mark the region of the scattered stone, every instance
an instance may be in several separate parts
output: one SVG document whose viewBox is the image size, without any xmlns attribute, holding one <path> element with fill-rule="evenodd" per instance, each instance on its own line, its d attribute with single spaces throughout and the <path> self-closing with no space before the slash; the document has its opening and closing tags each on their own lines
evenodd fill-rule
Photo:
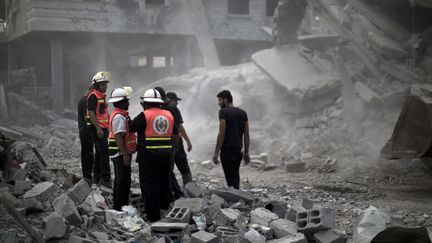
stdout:
<svg viewBox="0 0 432 243">
<path fill-rule="evenodd" d="M 74 202 L 65 194 L 62 194 L 54 200 L 53 205 L 54 210 L 60 215 L 64 217 L 70 225 L 78 225 L 82 222 L 80 214 L 78 212 Z"/>
<path fill-rule="evenodd" d="M 109 240 L 109 235 L 103 232 L 93 231 L 89 233 L 91 234 L 89 235 L 91 235 L 95 238 L 100 241 L 105 241 Z"/>
<path fill-rule="evenodd" d="M 191 219 L 191 212 L 190 208 L 178 208 L 174 207 L 166 216 L 166 218 L 168 222 L 172 222 L 189 223 Z"/>
<path fill-rule="evenodd" d="M 260 234 L 260 233 L 253 229 L 250 229 L 249 231 L 245 233 L 244 238 L 245 242 L 254 243 L 265 243 L 266 241 L 266 237 Z"/>
<path fill-rule="evenodd" d="M 225 199 L 215 194 L 214 193 L 211 197 L 211 203 L 214 204 L 223 205 L 225 203 Z"/>
<path fill-rule="evenodd" d="M 311 210 L 313 208 L 314 202 L 314 201 L 307 199 L 303 199 L 302 202 L 302 207 L 307 210 Z"/>
<path fill-rule="evenodd" d="M 20 195 L 24 194 L 24 193 L 32 188 L 32 184 L 31 181 L 20 180 L 16 180 L 18 181 L 15 181 L 14 194 L 16 195 Z"/>
<path fill-rule="evenodd" d="M 96 243 L 98 242 L 94 241 L 84 238 L 76 236 L 71 236 L 69 240 L 69 243 Z"/>
<path fill-rule="evenodd" d="M 34 198 L 41 202 L 43 202 L 48 200 L 53 197 L 54 193 L 58 191 L 59 189 L 54 183 L 50 182 L 43 182 L 36 185 L 30 190 L 26 192 L 23 196 L 24 199 L 30 198 Z"/>
<path fill-rule="evenodd" d="M 307 241 L 305 235 L 301 233 L 297 233 L 293 238 L 293 236 L 289 236 L 279 239 L 268 241 L 270 243 L 307 243 Z"/>
<path fill-rule="evenodd" d="M 203 209 L 207 204 L 207 200 L 202 198 L 187 198 L 183 199 L 179 199 L 174 202 L 174 207 L 181 208 L 190 208 L 193 215 L 199 214 L 199 213 L 203 211 Z"/>
<path fill-rule="evenodd" d="M 217 227 L 216 230 L 216 235 L 220 237 L 222 242 L 238 242 L 240 237 L 238 231 L 232 228 L 226 227 Z"/>
<path fill-rule="evenodd" d="M 273 231 L 276 238 L 282 238 L 288 236 L 294 236 L 297 234 L 297 230 L 296 223 L 290 221 L 286 219 L 279 219 L 272 221 L 270 224 L 270 229 L 271 227 Z"/>
<path fill-rule="evenodd" d="M 240 212 L 236 210 L 229 208 L 225 209 L 221 209 L 214 217 L 214 223 L 219 226 L 225 226 L 234 224 L 237 219 L 240 215 Z"/>
<path fill-rule="evenodd" d="M 106 222 L 107 224 L 112 226 L 119 225 L 122 219 L 123 219 L 127 216 L 126 212 L 122 211 L 118 211 L 109 209 L 107 210 L 105 210 L 105 216 Z"/>
<path fill-rule="evenodd" d="M 290 162 L 286 163 L 286 170 L 287 172 L 296 173 L 306 172 L 306 163 L 304 162 Z"/>
<path fill-rule="evenodd" d="M 91 189 L 88 183 L 85 179 L 81 179 L 78 183 L 67 191 L 67 195 L 74 201 L 76 205 L 80 205 L 87 197 L 90 194 L 91 190 Z"/>
<path fill-rule="evenodd" d="M 44 233 L 43 237 L 47 240 L 52 239 L 59 239 L 64 237 L 66 233 L 67 230 L 66 225 L 63 218 L 55 212 L 43 219 L 43 221 L 47 223 L 46 224 Z"/>
<path fill-rule="evenodd" d="M 17 240 L 18 232 L 16 229 L 8 229 L 10 230 L 2 231 L 0 233 L 0 243 L 18 243 L 18 238 Z"/>
<path fill-rule="evenodd" d="M 229 187 L 231 188 L 216 191 L 215 194 L 216 194 L 224 199 L 225 201 L 230 202 L 237 202 L 241 200 L 245 202 L 250 205 L 251 204 L 257 201 L 258 201 L 258 197 L 248 192 L 243 191 Z"/>
<path fill-rule="evenodd" d="M 287 209 L 287 203 L 283 201 L 270 201 L 263 207 L 266 209 L 274 213 L 280 217 L 280 218 L 284 218 L 286 214 Z"/>
<path fill-rule="evenodd" d="M 195 182 L 190 182 L 186 184 L 185 187 L 184 186 L 187 195 L 192 198 L 198 198 L 202 197 L 204 192 L 203 191 L 202 187 L 201 187 Z"/>
<path fill-rule="evenodd" d="M 219 241 L 218 237 L 214 234 L 203 231 L 199 231 L 191 235 L 191 243 L 218 243 Z"/>
<path fill-rule="evenodd" d="M 313 236 L 316 242 L 319 243 L 345 243 L 346 239 L 344 237 L 333 230 L 328 230 L 324 231 L 320 231 L 314 234 Z"/>
<path fill-rule="evenodd" d="M 268 210 L 264 208 L 256 208 L 255 210 L 251 211 L 250 216 L 251 214 L 251 223 L 263 225 L 268 227 L 270 226 L 270 222 L 278 219 L 279 217 L 275 214 Z"/>
</svg>

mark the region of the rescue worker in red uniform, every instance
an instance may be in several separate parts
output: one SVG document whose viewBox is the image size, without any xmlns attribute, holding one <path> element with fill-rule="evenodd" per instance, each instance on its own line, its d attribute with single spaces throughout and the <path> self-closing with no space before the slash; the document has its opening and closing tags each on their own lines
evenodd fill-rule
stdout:
<svg viewBox="0 0 432 243">
<path fill-rule="evenodd" d="M 169 111 L 161 109 L 161 105 L 164 103 L 159 92 L 154 89 L 149 89 L 141 97 L 141 101 L 144 111 L 134 118 L 131 125 L 133 131 L 137 132 L 138 137 L 137 144 L 137 157 L 136 159 L 139 164 L 139 171 L 140 185 L 143 198 L 145 202 L 145 210 L 147 218 L 151 223 L 161 219 L 160 210 L 167 210 L 169 207 L 170 177 L 170 170 L 173 138 L 178 132 L 174 125 L 174 119 L 172 115 Z"/>
<path fill-rule="evenodd" d="M 135 133 L 131 132 L 130 127 L 130 118 L 128 113 L 129 103 L 129 96 L 132 92 L 131 87 L 126 87 L 122 88 L 118 88 L 113 90 L 111 97 L 108 103 L 113 103 L 114 109 L 110 114 L 109 133 L 108 141 L 110 157 L 113 163 L 115 178 L 114 176 L 113 194 L 114 210 L 121 211 L 122 207 L 129 204 L 129 195 L 131 183 L 131 163 L 132 155 L 136 150 L 136 138 Z"/>
<path fill-rule="evenodd" d="M 87 123 L 90 127 L 90 131 L 96 150 L 94 168 L 93 182 L 107 187 L 111 189 L 111 177 L 109 161 L 108 141 L 109 115 L 105 98 L 105 93 L 107 89 L 108 83 L 111 79 L 111 73 L 104 71 L 100 71 L 92 79 L 93 88 L 92 92 L 88 95 L 87 102 Z"/>
</svg>

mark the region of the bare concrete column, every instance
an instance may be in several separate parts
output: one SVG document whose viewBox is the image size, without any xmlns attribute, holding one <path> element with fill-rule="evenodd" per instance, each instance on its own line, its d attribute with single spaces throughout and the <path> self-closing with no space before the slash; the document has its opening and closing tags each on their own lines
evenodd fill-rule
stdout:
<svg viewBox="0 0 432 243">
<path fill-rule="evenodd" d="M 51 40 L 51 71 L 52 87 L 54 90 L 53 105 L 54 103 L 54 111 L 59 114 L 63 113 L 64 105 L 64 81 L 63 72 L 64 74 L 63 68 L 64 64 L 63 55 L 63 40 L 60 38 L 55 38 Z"/>
<path fill-rule="evenodd" d="M 17 69 L 18 67 L 17 57 L 15 48 L 13 44 L 11 43 L 9 43 L 7 47 L 7 53 L 8 57 L 7 58 L 8 66 L 7 64 L 8 72 L 8 82 L 10 82 L 9 79 L 10 76 L 12 71 Z"/>
</svg>

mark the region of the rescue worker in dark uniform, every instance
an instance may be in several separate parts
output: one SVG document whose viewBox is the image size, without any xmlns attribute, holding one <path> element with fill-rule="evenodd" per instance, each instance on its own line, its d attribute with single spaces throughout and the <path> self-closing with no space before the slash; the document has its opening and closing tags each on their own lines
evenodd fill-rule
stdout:
<svg viewBox="0 0 432 243">
<path fill-rule="evenodd" d="M 89 126 L 85 123 L 87 123 L 86 119 L 87 109 L 87 96 L 91 93 L 92 89 L 91 86 L 88 91 L 82 96 L 78 103 L 78 117 L 79 137 L 81 145 L 81 164 L 83 177 L 90 183 L 92 183 L 92 179 L 94 160 L 94 155 L 93 148 L 94 144 L 91 136 Z"/>
<path fill-rule="evenodd" d="M 169 190 L 170 192 L 169 181 L 173 138 L 178 132 L 174 124 L 174 119 L 172 115 L 169 111 L 161 109 L 161 105 L 164 103 L 159 92 L 154 89 L 149 89 L 141 97 L 141 101 L 144 111 L 134 118 L 131 124 L 132 131 L 136 131 L 138 136 L 137 145 L 137 157 L 136 159 L 139 164 L 139 174 L 141 191 L 145 204 L 145 210 L 147 218 L 151 223 L 161 219 L 160 210 L 167 210 L 169 207 Z"/>
<path fill-rule="evenodd" d="M 90 132 L 95 144 L 96 153 L 94 167 L 94 173 L 93 182 L 107 187 L 111 189 L 111 177 L 109 161 L 108 140 L 109 115 L 105 98 L 106 97 L 105 93 L 107 89 L 108 83 L 111 79 L 111 73 L 104 71 L 100 71 L 93 78 L 93 89 L 87 99 L 87 111 L 88 125 L 90 125 Z"/>
<path fill-rule="evenodd" d="M 131 87 L 126 87 L 122 88 L 118 88 L 113 90 L 111 97 L 108 103 L 113 103 L 114 109 L 110 114 L 109 133 L 108 141 L 110 157 L 113 162 L 115 175 L 113 189 L 113 194 L 114 210 L 121 211 L 122 207 L 129 204 L 129 195 L 131 183 L 131 163 L 132 155 L 136 150 L 136 138 L 135 133 L 131 132 L 130 127 L 130 118 L 128 113 L 129 103 L 129 96 L 132 92 Z"/>
<path fill-rule="evenodd" d="M 167 92 L 166 97 L 168 98 L 168 102 L 167 106 L 175 112 L 179 118 L 178 123 L 178 127 L 180 136 L 175 147 L 175 152 L 174 161 L 177 168 L 181 172 L 182 178 L 183 186 L 192 181 L 192 176 L 190 168 L 188 162 L 187 155 L 184 148 L 183 139 L 187 142 L 187 150 L 189 153 L 192 149 L 192 145 L 190 140 L 183 125 L 183 119 L 180 111 L 177 106 L 181 98 L 178 97 L 176 93 L 172 92 Z"/>
</svg>

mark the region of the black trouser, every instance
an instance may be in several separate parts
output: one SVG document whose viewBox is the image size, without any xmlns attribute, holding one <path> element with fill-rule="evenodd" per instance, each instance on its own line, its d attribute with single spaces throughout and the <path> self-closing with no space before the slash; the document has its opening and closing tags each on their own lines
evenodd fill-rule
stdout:
<svg viewBox="0 0 432 243">
<path fill-rule="evenodd" d="M 79 128 L 79 135 L 81 146 L 81 161 L 82 171 L 83 177 L 91 182 L 93 177 L 92 178 L 94 160 L 94 156 L 93 149 L 94 145 L 93 140 L 91 134 L 91 130 L 87 127 L 84 126 Z"/>
<path fill-rule="evenodd" d="M 111 181 L 111 176 L 109 160 L 108 139 L 108 129 L 102 128 L 102 129 L 104 133 L 104 137 L 101 139 L 98 138 L 96 128 L 92 127 L 91 130 L 92 137 L 95 144 L 96 156 L 95 154 L 94 176 L 94 180 L 98 180 L 101 179 L 107 182 Z"/>
<path fill-rule="evenodd" d="M 147 219 L 151 222 L 154 222 L 160 220 L 160 209 L 169 209 L 169 201 L 170 185 L 169 187 L 170 177 L 171 155 L 172 154 L 164 152 L 165 153 L 145 153 L 145 155 L 139 157 L 144 158 L 143 161 L 139 161 L 139 172 L 140 184 L 142 196 L 145 202 L 145 211 L 147 215 Z"/>
<path fill-rule="evenodd" d="M 239 189 L 240 179 L 239 169 L 241 164 L 242 156 L 241 148 L 222 148 L 220 155 L 221 162 L 225 176 L 226 181 L 228 187 L 233 187 L 237 189 Z"/>
<path fill-rule="evenodd" d="M 190 168 L 188 162 L 187 155 L 184 148 L 183 139 L 180 139 L 179 142 L 175 156 L 175 163 L 182 176 L 183 186 L 192 181 L 192 177 Z"/>
<path fill-rule="evenodd" d="M 114 209 L 120 211 L 121 211 L 122 206 L 125 206 L 129 204 L 129 195 L 131 184 L 131 166 L 124 166 L 124 160 L 123 155 L 119 155 L 119 156 L 112 159 L 114 166 L 114 173 L 115 173 L 113 189 L 113 195 Z"/>
</svg>

